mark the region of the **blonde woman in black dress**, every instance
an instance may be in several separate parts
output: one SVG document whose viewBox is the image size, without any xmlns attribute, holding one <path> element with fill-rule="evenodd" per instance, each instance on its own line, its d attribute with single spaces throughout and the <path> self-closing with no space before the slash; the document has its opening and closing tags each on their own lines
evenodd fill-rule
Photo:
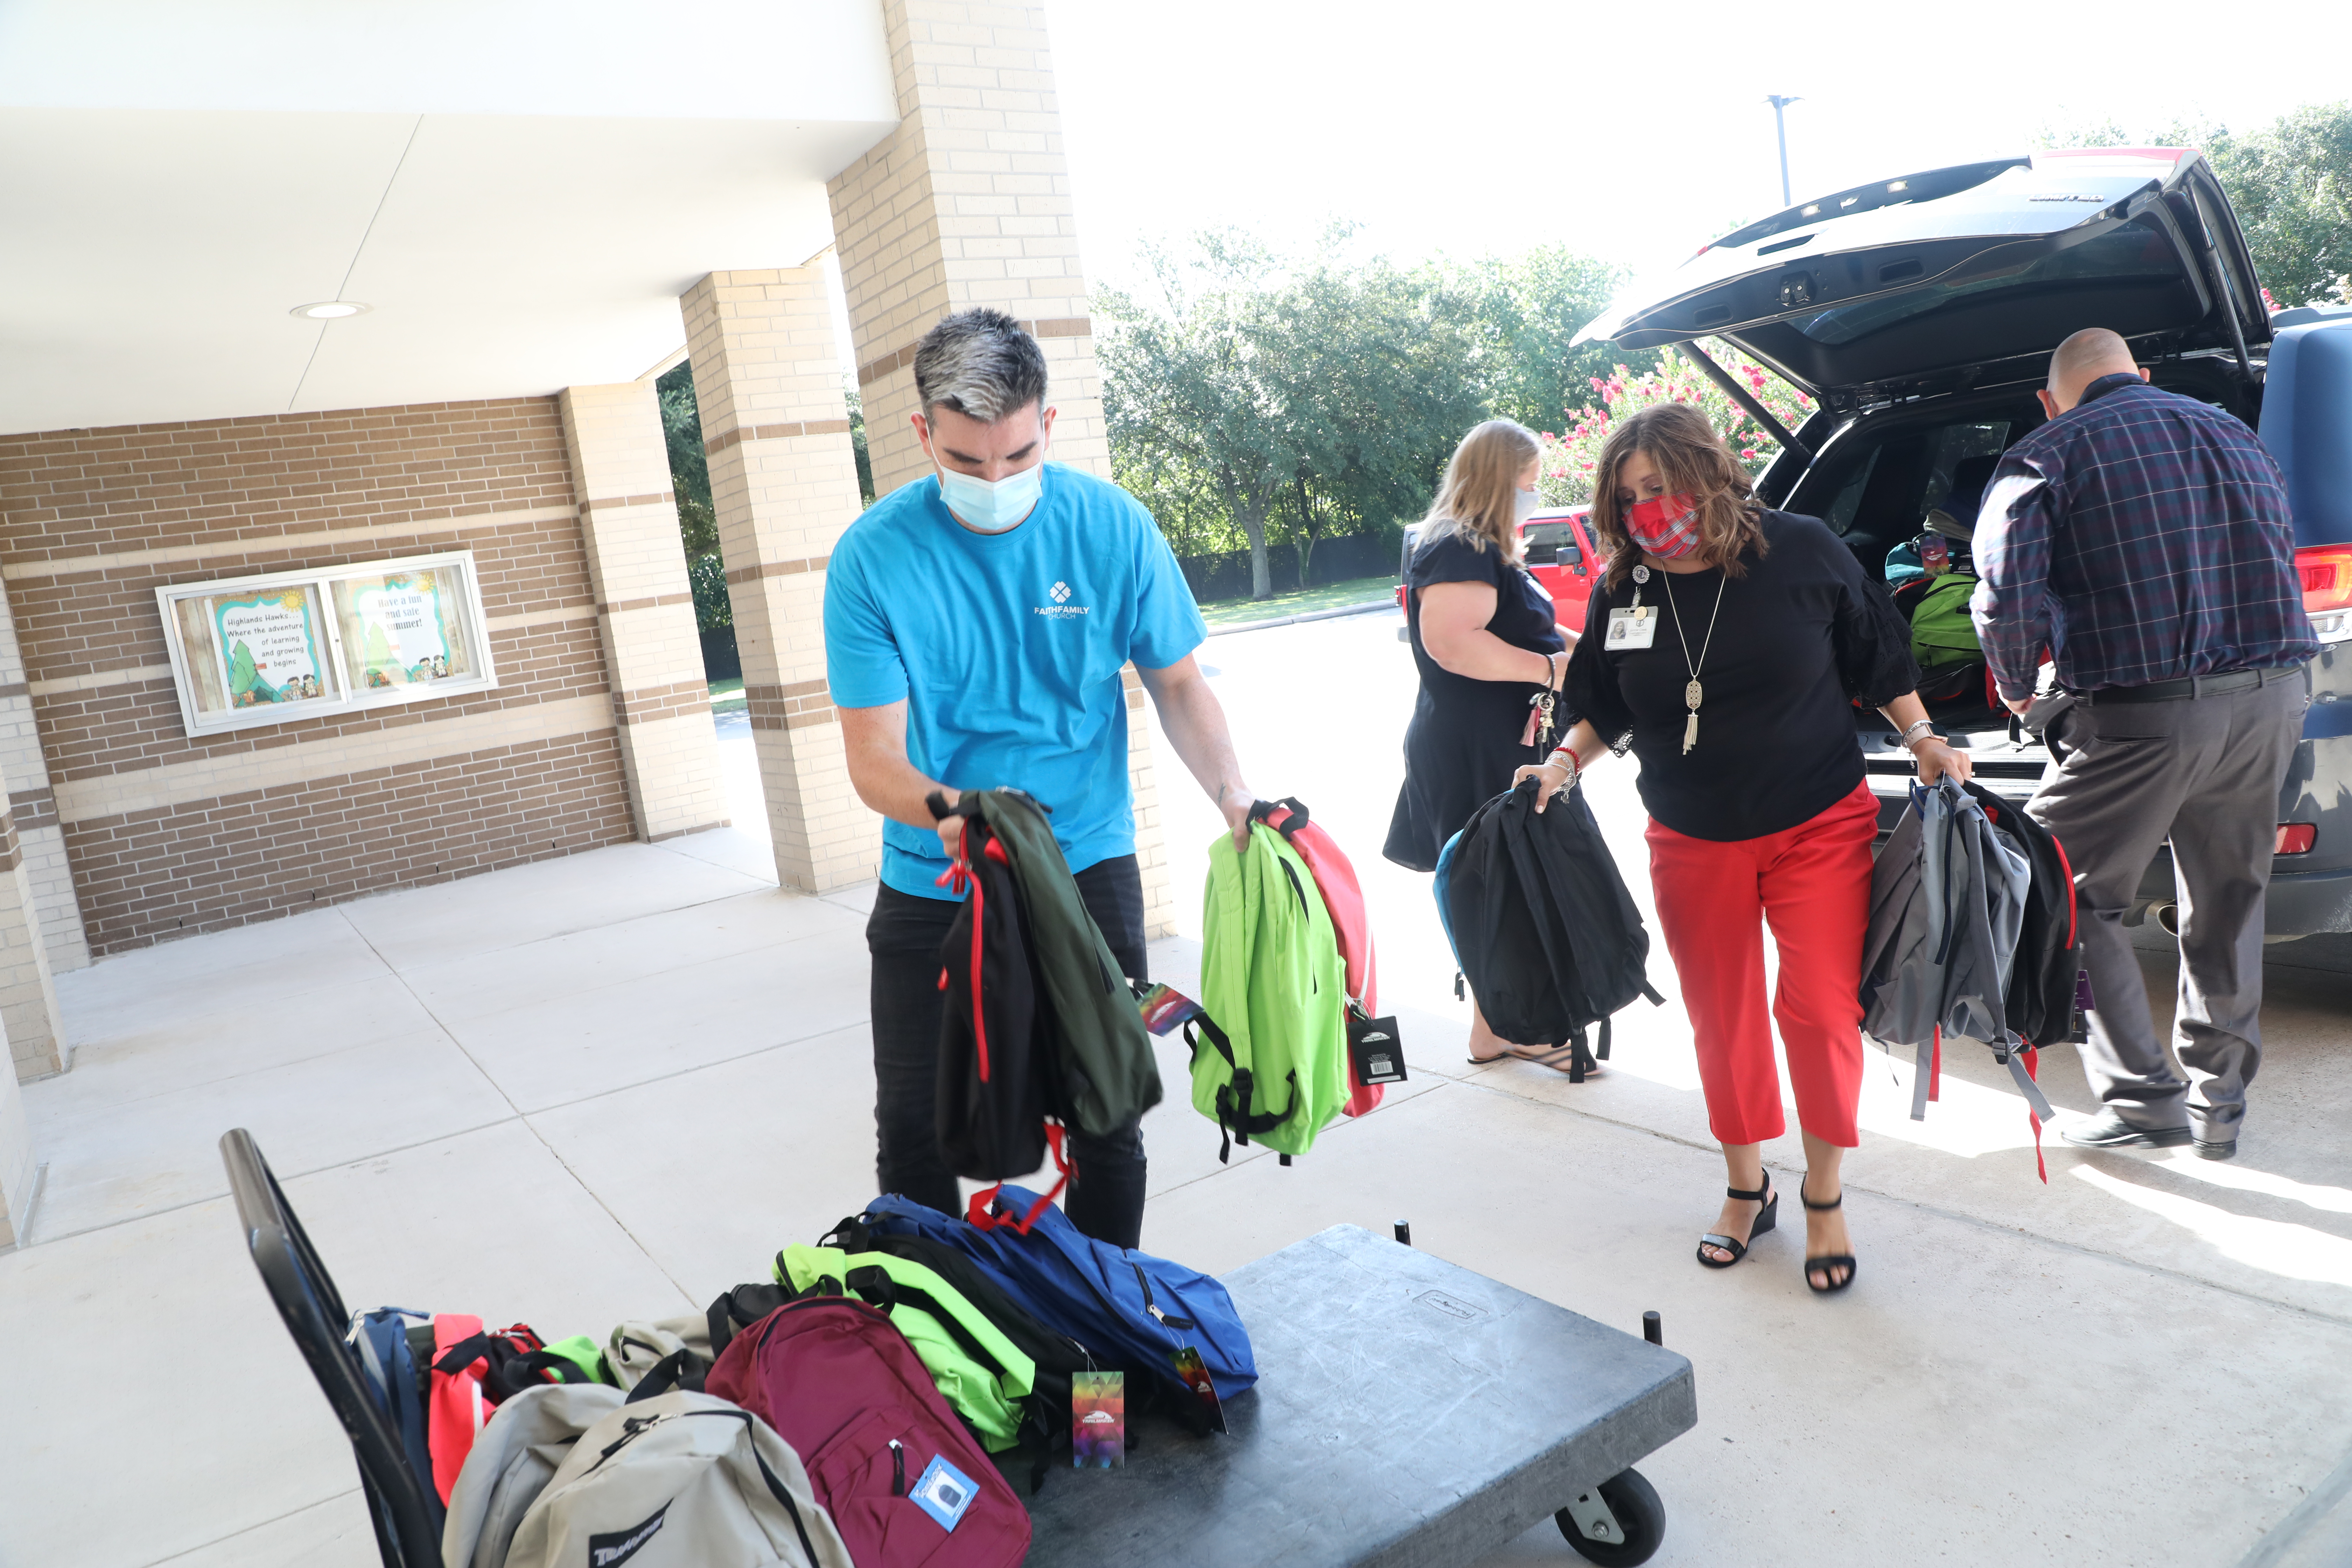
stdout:
<svg viewBox="0 0 2352 1568">
<path fill-rule="evenodd" d="M 1429 516 L 1423 521 L 1406 574 L 1408 629 L 1421 687 L 1403 743 L 1407 770 L 1383 852 L 1390 860 L 1414 870 L 1433 871 L 1444 847 L 1485 801 L 1510 787 L 1516 769 L 1539 763 L 1549 747 L 1528 732 L 1532 699 L 1559 689 L 1573 635 L 1556 624 L 1552 598 L 1523 566 L 1520 526 L 1538 507 L 1538 443 L 1532 431 L 1498 418 L 1475 426 L 1456 448 Z M 1495 1035 L 1474 1005 L 1469 1058 L 1481 1062 L 1514 1056 L 1568 1071 L 1571 1050 L 1513 1044 Z"/>
</svg>

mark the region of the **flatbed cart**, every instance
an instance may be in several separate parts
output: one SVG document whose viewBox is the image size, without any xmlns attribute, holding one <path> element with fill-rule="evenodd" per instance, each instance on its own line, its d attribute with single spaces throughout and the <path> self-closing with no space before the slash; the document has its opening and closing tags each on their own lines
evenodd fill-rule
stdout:
<svg viewBox="0 0 2352 1568">
<path fill-rule="evenodd" d="M 1630 1465 L 1696 1425 L 1693 1370 L 1685 1358 L 1354 1226 L 1339 1226 L 1247 1265 L 1223 1279 L 1251 1334 L 1261 1380 L 1224 1406 L 1228 1433 L 1196 1438 L 1160 1415 L 1139 1419 L 1123 1468 L 1055 1474 L 1033 1499 L 1031 1568 L 1375 1565 L 1379 1568 L 1461 1568 L 1552 1514 L 1570 1545 L 1591 1562 L 1611 1565 L 1645 1563 L 1663 1539 L 1664 1513 L 1655 1491 Z M 440 1544 L 416 1478 L 343 1346 L 350 1313 L 251 1136 L 240 1128 L 224 1135 L 220 1147 L 248 1248 L 273 1301 L 352 1441 L 384 1568 L 439 1568 Z"/>
</svg>

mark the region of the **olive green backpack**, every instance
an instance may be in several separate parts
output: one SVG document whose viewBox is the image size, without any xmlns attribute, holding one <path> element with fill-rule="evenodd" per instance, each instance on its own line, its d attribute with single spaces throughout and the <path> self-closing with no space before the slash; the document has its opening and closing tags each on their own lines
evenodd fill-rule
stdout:
<svg viewBox="0 0 2352 1568">
<path fill-rule="evenodd" d="M 1224 1137 L 1220 1161 L 1228 1159 L 1232 1143 L 1257 1142 L 1288 1160 L 1309 1150 L 1320 1131 L 1339 1114 L 1349 1097 L 1344 974 L 1333 925 L 1310 868 L 1278 830 L 1254 822 L 1245 852 L 1236 852 L 1229 835 L 1221 834 L 1211 847 L 1202 938 L 1201 1017 L 1188 1024 L 1194 1108 L 1218 1123 Z"/>
</svg>

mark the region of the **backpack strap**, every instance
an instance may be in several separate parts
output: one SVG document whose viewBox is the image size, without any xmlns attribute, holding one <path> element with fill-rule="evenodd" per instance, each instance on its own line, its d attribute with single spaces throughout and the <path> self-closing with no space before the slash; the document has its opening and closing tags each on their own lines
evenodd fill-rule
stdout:
<svg viewBox="0 0 2352 1568">
<path fill-rule="evenodd" d="M 850 1291 L 887 1313 L 903 1305 L 922 1311 L 937 1322 L 963 1352 L 1001 1382 L 1009 1373 L 999 1358 L 975 1335 L 957 1313 L 921 1287 L 898 1280 L 879 1265 L 850 1269 L 844 1282 Z"/>
<path fill-rule="evenodd" d="M 1202 1034 L 1233 1069 L 1231 1083 L 1216 1090 L 1216 1115 L 1221 1132 L 1220 1163 L 1229 1163 L 1230 1149 L 1236 1141 L 1246 1148 L 1252 1133 L 1261 1134 L 1280 1126 L 1297 1111 L 1300 1099 L 1295 1068 L 1286 1076 L 1291 1090 L 1289 1102 L 1281 1111 L 1249 1114 L 1247 1109 L 1257 1089 L 1253 1070 L 1237 1066 L 1230 1037 L 1205 1013 L 1185 1022 L 1182 1032 L 1194 1058 L 1198 1057 Z"/>
<path fill-rule="evenodd" d="M 1066 1131 L 1062 1125 L 1049 1119 L 1044 1124 L 1050 1154 L 1058 1172 L 1055 1184 L 1020 1216 L 995 1214 L 993 1206 L 1001 1195 L 1002 1181 L 973 1194 L 965 1215 L 966 1221 L 982 1231 L 1010 1226 L 1017 1235 L 1027 1236 L 1041 1215 L 1067 1186 L 1073 1169 L 1064 1151 Z"/>
<path fill-rule="evenodd" d="M 1285 797 L 1276 802 L 1254 801 L 1248 815 L 1250 820 L 1264 823 L 1276 830 L 1286 839 L 1294 839 L 1297 831 L 1309 824 L 1310 815 L 1307 807 L 1296 797 Z"/>
<path fill-rule="evenodd" d="M 659 1361 L 646 1372 L 635 1387 L 626 1396 L 624 1403 L 636 1403 L 677 1390 L 704 1393 L 708 1365 L 691 1350 L 680 1349 Z"/>
</svg>

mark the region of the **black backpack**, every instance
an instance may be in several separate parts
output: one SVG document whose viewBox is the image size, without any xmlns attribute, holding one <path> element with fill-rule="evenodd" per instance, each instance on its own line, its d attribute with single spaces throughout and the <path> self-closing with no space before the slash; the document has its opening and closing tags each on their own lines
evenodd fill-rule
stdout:
<svg viewBox="0 0 2352 1568">
<path fill-rule="evenodd" d="M 1664 1000 L 1646 981 L 1647 932 L 1579 786 L 1558 795 L 1540 815 L 1534 810 L 1536 784 L 1531 780 L 1482 805 L 1442 854 L 1436 878 L 1438 901 L 1461 970 L 1490 1028 L 1507 1041 L 1574 1046 L 1570 1079 L 1582 1082 L 1589 1061 L 1584 1031 L 1599 1023 L 1598 1058 L 1610 1057 L 1611 1016 L 1641 996 L 1658 1005 Z"/>
<path fill-rule="evenodd" d="M 2070 864 L 2057 837 L 2021 810 L 1972 781 L 1964 786 L 1997 829 L 2005 833 L 2024 851 L 2031 864 L 2032 879 L 2003 1006 L 2009 1026 L 2032 1047 L 2084 1042 L 2087 1037 L 2086 1021 L 2077 1001 L 2085 971 Z"/>
<path fill-rule="evenodd" d="M 965 895 L 941 949 L 940 987 L 945 993 L 936 1089 L 938 1136 L 950 1169 L 959 1176 L 991 1182 L 1025 1175 L 1045 1163 L 1047 1097 L 1054 1056 L 1040 1000 L 1028 921 L 1006 852 L 983 817 L 969 814 L 963 833 L 964 857 L 956 866 L 958 890 Z"/>
</svg>

